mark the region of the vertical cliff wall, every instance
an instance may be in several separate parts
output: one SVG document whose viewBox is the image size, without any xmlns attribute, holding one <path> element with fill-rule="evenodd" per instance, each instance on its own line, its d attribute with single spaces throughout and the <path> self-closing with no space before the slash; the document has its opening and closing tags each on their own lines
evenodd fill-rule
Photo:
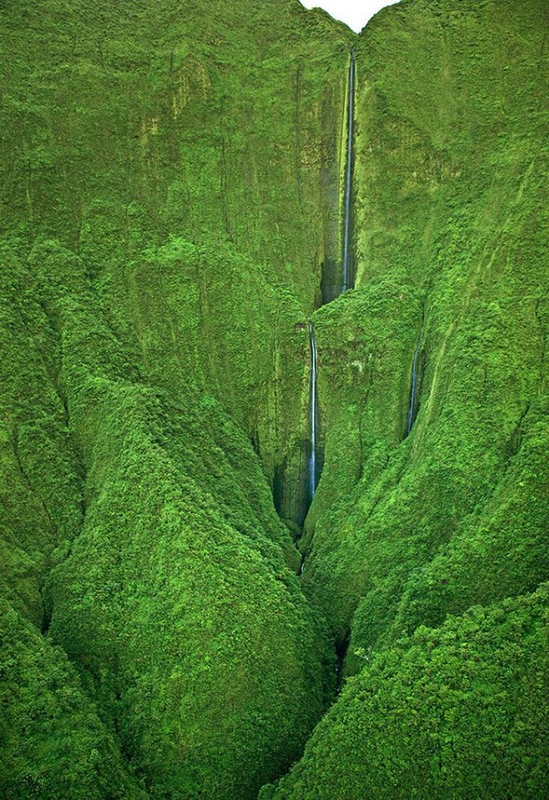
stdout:
<svg viewBox="0 0 549 800">
<path fill-rule="evenodd" d="M 547 741 L 547 471 L 547 4 L 541 0 L 404 0 L 378 14 L 358 38 L 320 11 L 306 12 L 296 0 L 205 2 L 5 0 L 0 11 L 2 47 L 0 161 L 1 245 L 0 482 L 1 700 L 0 792 L 8 797 L 239 798 L 270 797 L 543 796 L 548 782 Z M 356 59 L 352 187 L 354 288 L 318 309 L 342 269 L 350 48 Z M 319 451 L 325 463 L 307 518 L 310 384 L 309 321 L 315 329 Z"/>
<path fill-rule="evenodd" d="M 318 345 L 320 403 L 326 430 L 326 467 L 309 523 L 317 521 L 307 585 L 328 611 L 338 636 L 345 637 L 358 598 L 370 592 L 372 607 L 361 618 L 378 619 L 379 608 L 386 615 L 413 571 L 446 547 L 494 524 L 494 513 L 503 496 L 519 498 L 521 471 L 539 473 L 527 434 L 544 413 L 546 311 L 546 112 L 545 5 L 533 2 L 520 9 L 511 4 L 469 4 L 407 2 L 381 12 L 364 31 L 357 46 L 357 288 L 315 314 Z M 541 550 L 530 565 L 516 566 L 517 590 L 534 588 L 547 571 Z M 416 358 L 417 419 L 409 436 L 405 438 L 415 350 L 421 332 L 421 343 Z M 475 600 L 473 594 L 431 613 L 430 622 L 442 620 L 446 610 L 459 611 Z M 502 584 L 495 577 L 483 600 L 495 593 L 505 597 L 514 581 Z M 372 626 L 372 643 L 385 623 Z"/>
</svg>

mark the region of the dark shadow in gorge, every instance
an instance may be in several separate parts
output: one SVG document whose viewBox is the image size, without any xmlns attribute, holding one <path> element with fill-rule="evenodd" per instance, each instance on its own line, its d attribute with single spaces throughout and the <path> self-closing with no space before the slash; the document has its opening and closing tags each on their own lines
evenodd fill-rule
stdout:
<svg viewBox="0 0 549 800">
<path fill-rule="evenodd" d="M 343 686 L 344 676 L 344 664 L 350 642 L 350 633 L 347 633 L 344 639 L 335 643 L 335 649 L 337 661 L 336 664 L 336 686 L 335 691 L 336 697 L 340 693 Z"/>
<path fill-rule="evenodd" d="M 300 536 L 309 505 L 308 472 L 308 465 L 310 450 L 310 443 L 305 440 L 299 444 L 297 479 L 295 468 L 292 463 L 296 460 L 294 452 L 292 459 L 288 455 L 281 464 L 275 467 L 273 483 L 273 499 L 275 508 L 278 514 L 293 532 L 295 539 Z"/>
<path fill-rule="evenodd" d="M 283 462 L 275 467 L 272 492 L 275 509 L 281 518 L 292 531 L 295 539 L 299 539 L 313 498 L 310 486 L 309 466 L 311 454 L 311 443 L 308 439 L 300 442 L 298 455 L 299 465 L 297 480 L 295 476 L 295 468 L 291 465 L 296 460 L 296 453 L 291 457 L 286 457 Z M 322 471 L 324 460 L 324 448 L 317 443 L 316 474 L 318 479 Z"/>
<path fill-rule="evenodd" d="M 404 440 L 410 433 L 418 413 L 426 366 L 426 355 L 425 351 L 422 347 L 422 338 L 423 334 L 420 330 L 417 340 L 413 356 L 410 380 L 410 386 L 408 403 L 405 427 L 402 439 Z"/>
</svg>

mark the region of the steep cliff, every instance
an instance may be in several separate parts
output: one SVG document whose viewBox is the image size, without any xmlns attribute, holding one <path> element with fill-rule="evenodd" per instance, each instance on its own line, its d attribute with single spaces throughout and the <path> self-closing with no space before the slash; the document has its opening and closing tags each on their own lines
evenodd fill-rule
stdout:
<svg viewBox="0 0 549 800">
<path fill-rule="evenodd" d="M 308 593 L 323 606 L 340 640 L 348 634 L 353 614 L 356 643 L 365 647 L 410 631 L 421 622 L 435 623 L 474 604 L 534 590 L 549 572 L 544 540 L 548 506 L 544 467 L 539 458 L 545 436 L 547 303 L 547 115 L 546 4 L 417 2 L 386 9 L 364 30 L 357 47 L 357 289 L 317 312 L 320 395 L 326 430 L 326 469 L 310 522 L 317 521 L 305 582 Z M 418 363 L 418 414 L 409 437 L 405 437 L 413 359 L 419 332 L 422 336 Z"/>
<path fill-rule="evenodd" d="M 296 574 L 300 559 L 290 531 L 276 514 L 271 493 L 276 484 L 279 513 L 293 525 L 303 516 L 307 446 L 307 317 L 319 296 L 323 261 L 335 258 L 338 247 L 339 158 L 349 32 L 319 12 L 308 13 L 296 2 L 149 2 L 14 2 L 2 4 L 0 25 L 4 52 L 2 79 L 2 335 L 7 358 L 2 359 L 2 586 L 7 600 L 5 663 L 10 710 L 1 772 L 5 796 L 157 796 L 251 797 L 292 763 L 326 704 L 333 683 L 332 644 L 302 595 Z"/>
</svg>

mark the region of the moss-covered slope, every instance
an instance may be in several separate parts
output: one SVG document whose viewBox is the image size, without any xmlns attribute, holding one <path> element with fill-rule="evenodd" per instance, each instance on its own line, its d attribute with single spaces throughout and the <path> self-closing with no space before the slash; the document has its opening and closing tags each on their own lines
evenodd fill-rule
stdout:
<svg viewBox="0 0 549 800">
<path fill-rule="evenodd" d="M 3 662 L 2 792 L 8 797 L 252 798 L 292 765 L 334 694 L 333 642 L 347 656 L 340 672 L 350 679 L 287 779 L 262 791 L 265 797 L 543 797 L 547 784 L 547 596 L 548 442 L 547 352 L 547 3 L 541 0 L 405 0 L 381 12 L 357 39 L 320 11 L 306 12 L 296 0 L 133 1 L 5 0 L 0 11 L 1 46 L 0 225 L 1 236 L 0 524 Z M 309 373 L 307 321 L 338 269 L 348 56 L 354 42 L 357 69 L 354 213 L 356 288 L 315 312 L 324 472 L 305 524 L 303 579 L 293 538 L 305 514 Z M 413 354 L 418 372 L 413 425 L 407 436 Z"/>
<path fill-rule="evenodd" d="M 328 613 L 337 638 L 346 639 L 355 611 L 354 639 L 362 647 L 387 637 L 400 603 L 397 631 L 411 631 L 419 623 L 439 624 L 448 612 L 459 613 L 472 604 L 533 590 L 547 575 L 545 536 L 548 501 L 541 454 L 548 431 L 546 419 L 547 247 L 547 61 L 544 56 L 546 4 L 531 1 L 520 8 L 513 3 L 424 2 L 411 0 L 381 12 L 361 35 L 357 49 L 357 288 L 315 314 L 320 365 L 320 398 L 326 433 L 326 468 L 309 520 L 316 528 L 304 578 L 308 594 Z M 420 334 L 417 417 L 409 437 L 405 437 L 414 351 Z"/>
<path fill-rule="evenodd" d="M 451 618 L 439 629 L 419 627 L 411 639 L 378 655 L 347 686 L 337 703 L 317 728 L 304 757 L 277 789 L 265 787 L 260 798 L 364 798 L 402 798 L 421 797 L 444 798 L 543 798 L 549 778 L 547 692 L 549 673 L 547 638 L 548 591 L 545 583 L 535 594 L 506 601 L 487 609 L 473 606 L 463 618 Z"/>
</svg>

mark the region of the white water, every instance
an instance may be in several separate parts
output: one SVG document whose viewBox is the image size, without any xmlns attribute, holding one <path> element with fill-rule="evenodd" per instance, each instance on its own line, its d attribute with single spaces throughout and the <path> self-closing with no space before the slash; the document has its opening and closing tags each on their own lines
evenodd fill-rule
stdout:
<svg viewBox="0 0 549 800">
<path fill-rule="evenodd" d="M 310 348 L 311 368 L 310 391 L 310 435 L 311 449 L 309 461 L 309 487 L 311 501 L 314 496 L 317 485 L 317 469 L 316 465 L 317 451 L 317 358 L 315 332 L 313 324 L 309 321 L 309 334 Z"/>
<path fill-rule="evenodd" d="M 355 62 L 354 51 L 351 50 L 349 69 L 348 88 L 347 131 L 347 147 L 344 204 L 344 227 L 343 250 L 343 286 L 342 291 L 346 291 L 349 287 L 350 278 L 349 271 L 349 262 L 351 227 L 350 221 L 351 215 L 352 178 L 353 168 L 353 149 L 354 115 L 355 71 Z"/>
</svg>

